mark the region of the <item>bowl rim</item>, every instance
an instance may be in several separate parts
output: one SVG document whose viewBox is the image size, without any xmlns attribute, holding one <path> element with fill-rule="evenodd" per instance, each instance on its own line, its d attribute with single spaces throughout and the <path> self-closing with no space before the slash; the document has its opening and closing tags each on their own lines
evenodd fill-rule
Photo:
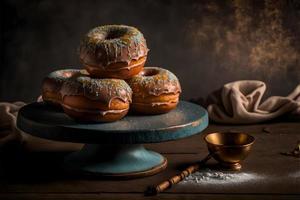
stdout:
<svg viewBox="0 0 300 200">
<path fill-rule="evenodd" d="M 255 141 L 256 140 L 252 135 L 242 132 L 225 131 L 223 132 L 215 132 L 209 133 L 205 135 L 204 139 L 206 143 L 214 146 L 225 147 L 225 148 L 228 147 L 232 148 L 243 147 L 251 146 Z M 231 145 L 221 144 L 217 144 L 209 142 L 207 138 L 209 135 L 216 134 L 220 134 L 220 133 L 222 134 L 227 133 L 231 133 L 236 134 L 234 133 L 243 134 L 247 136 L 247 137 L 251 138 L 251 142 L 250 142 L 246 144 L 241 144 Z"/>
</svg>

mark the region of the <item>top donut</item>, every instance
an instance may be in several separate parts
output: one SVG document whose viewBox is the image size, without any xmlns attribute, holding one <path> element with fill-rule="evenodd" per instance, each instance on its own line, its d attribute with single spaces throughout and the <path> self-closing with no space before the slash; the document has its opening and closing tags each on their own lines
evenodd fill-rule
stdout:
<svg viewBox="0 0 300 200">
<path fill-rule="evenodd" d="M 146 41 L 142 33 L 136 28 L 124 25 L 107 25 L 94 28 L 87 33 L 82 40 L 79 47 L 80 61 L 92 77 L 103 78 L 111 78 L 128 79 L 142 71 L 147 58 L 148 50 Z"/>
</svg>

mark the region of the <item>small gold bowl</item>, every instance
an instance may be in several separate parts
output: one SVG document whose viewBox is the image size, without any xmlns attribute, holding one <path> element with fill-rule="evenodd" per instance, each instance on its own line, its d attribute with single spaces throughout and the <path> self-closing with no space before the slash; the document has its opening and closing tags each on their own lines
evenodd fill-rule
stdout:
<svg viewBox="0 0 300 200">
<path fill-rule="evenodd" d="M 255 140 L 253 136 L 243 133 L 233 132 L 219 132 L 215 133 L 211 133 L 206 135 L 204 139 L 206 141 L 208 149 L 212 157 L 220 163 L 221 165 L 227 169 L 236 170 L 240 170 L 241 166 L 240 162 L 245 159 L 248 155 L 251 149 L 251 147 Z"/>
</svg>

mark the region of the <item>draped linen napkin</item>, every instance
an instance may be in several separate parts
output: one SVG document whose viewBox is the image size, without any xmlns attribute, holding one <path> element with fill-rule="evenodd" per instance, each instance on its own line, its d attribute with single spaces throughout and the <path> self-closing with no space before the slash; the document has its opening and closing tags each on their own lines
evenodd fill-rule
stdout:
<svg viewBox="0 0 300 200">
<path fill-rule="evenodd" d="M 284 114 L 293 112 L 295 114 L 300 114 L 300 84 L 296 87 L 292 93 L 285 97 L 279 96 L 273 96 L 268 98 L 262 102 L 262 98 L 266 90 L 266 85 L 263 81 L 249 80 L 243 80 L 226 84 L 220 89 L 212 93 L 208 98 L 208 105 L 207 109 L 210 117 L 213 121 L 220 123 L 237 124 L 247 124 L 263 122 L 269 120 L 276 118 Z"/>
<path fill-rule="evenodd" d="M 20 130 L 16 126 L 16 119 L 18 112 L 21 107 L 25 105 L 25 103 L 21 102 L 7 103 L 9 102 L 0 102 L 0 148 L 7 144 L 12 143 L 10 142 L 16 143 L 26 150 L 31 151 L 72 151 L 79 150 L 82 146 L 82 144 L 78 144 L 66 142 L 53 141 L 32 136 Z"/>
</svg>

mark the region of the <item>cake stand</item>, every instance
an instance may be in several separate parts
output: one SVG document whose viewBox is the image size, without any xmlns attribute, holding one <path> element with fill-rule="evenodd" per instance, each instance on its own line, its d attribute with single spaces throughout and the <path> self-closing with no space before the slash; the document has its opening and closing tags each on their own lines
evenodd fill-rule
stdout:
<svg viewBox="0 0 300 200">
<path fill-rule="evenodd" d="M 50 106 L 44 103 L 32 103 L 25 106 L 20 109 L 17 120 L 17 127 L 21 130 L 35 136 L 52 140 L 80 143 L 85 143 L 84 147 L 79 151 L 66 156 L 64 160 L 64 168 L 72 172 L 104 177 L 123 177 L 128 178 L 141 177 L 155 174 L 166 168 L 167 164 L 166 158 L 156 152 L 145 149 L 142 144 L 147 143 L 155 143 L 176 140 L 200 133 L 203 130 L 208 126 L 208 116 L 205 109 L 195 104 L 183 101 L 180 101 L 177 108 L 166 114 L 145 116 L 143 115 L 128 115 L 124 118 L 118 121 L 109 123 L 83 123 L 77 122 L 66 115 L 61 109 Z"/>
</svg>

